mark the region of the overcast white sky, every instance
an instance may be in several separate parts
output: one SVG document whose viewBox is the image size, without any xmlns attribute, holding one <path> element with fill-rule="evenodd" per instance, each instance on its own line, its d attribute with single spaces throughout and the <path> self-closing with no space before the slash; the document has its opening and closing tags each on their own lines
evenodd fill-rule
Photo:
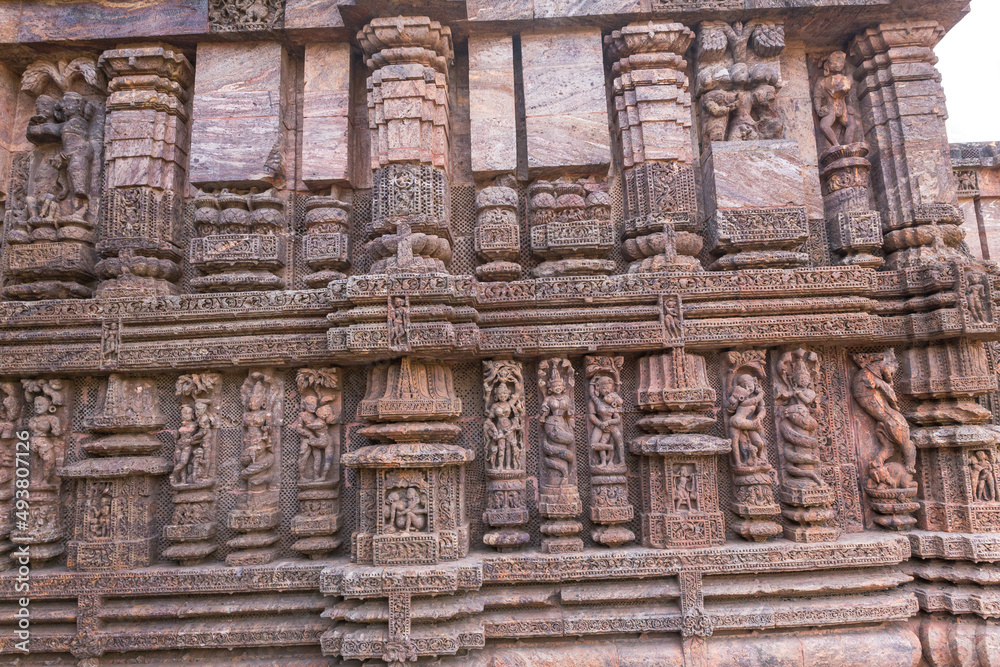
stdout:
<svg viewBox="0 0 1000 667">
<path fill-rule="evenodd" d="M 938 67 L 942 75 L 949 116 L 947 127 L 950 142 L 1000 141 L 1000 52 L 1000 0 L 972 0 L 970 13 L 942 40 L 935 50 L 939 58 Z"/>
</svg>

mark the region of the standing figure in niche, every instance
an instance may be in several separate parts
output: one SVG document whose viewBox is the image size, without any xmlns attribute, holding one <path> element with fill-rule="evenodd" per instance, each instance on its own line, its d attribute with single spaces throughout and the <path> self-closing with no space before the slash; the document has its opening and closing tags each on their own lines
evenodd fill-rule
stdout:
<svg viewBox="0 0 1000 667">
<path fill-rule="evenodd" d="M 592 426 L 590 445 L 592 451 L 598 454 L 597 465 L 603 467 L 624 463 L 624 442 L 622 432 L 622 414 L 623 398 L 615 391 L 613 378 L 603 375 L 597 377 L 594 381 L 591 399 L 590 419 Z"/>
<path fill-rule="evenodd" d="M 988 320 L 984 306 L 986 299 L 986 288 L 983 283 L 970 281 L 966 294 L 966 302 L 970 317 L 976 322 L 987 322 Z"/>
<path fill-rule="evenodd" d="M 691 511 L 694 491 L 694 481 L 689 466 L 681 466 L 675 479 L 674 498 L 674 508 L 677 512 L 684 510 Z"/>
<path fill-rule="evenodd" d="M 766 461 L 765 452 L 765 445 L 761 432 L 765 415 L 764 393 L 752 375 L 746 373 L 739 376 L 728 400 L 730 438 L 733 444 L 733 450 L 737 466 L 746 467 L 757 465 Z"/>
<path fill-rule="evenodd" d="M 753 104 L 757 112 L 757 126 L 760 138 L 765 139 L 781 139 L 784 135 L 784 125 L 777 107 L 777 88 L 770 84 L 763 84 L 756 87 L 753 92 Z"/>
<path fill-rule="evenodd" d="M 176 440 L 175 464 L 171 475 L 171 480 L 175 485 L 193 482 L 192 468 L 194 448 L 201 444 L 204 434 L 198 427 L 194 407 L 188 403 L 180 408 L 181 426 L 177 429 Z"/>
<path fill-rule="evenodd" d="M 58 166 L 60 161 L 56 158 L 36 152 L 33 158 L 33 185 L 32 190 L 25 199 L 30 219 L 51 221 L 57 217 L 59 201 L 66 195 L 59 188 L 60 170 Z M 59 143 L 61 135 L 60 125 L 56 120 L 57 100 L 49 95 L 39 95 L 35 102 L 35 113 L 29 120 L 26 135 L 28 140 L 34 144 Z"/>
<path fill-rule="evenodd" d="M 330 436 L 329 430 L 334 416 L 328 404 L 320 405 L 319 399 L 313 395 L 307 395 L 302 400 L 302 408 L 299 419 L 294 427 L 301 437 L 301 452 L 299 462 L 300 479 L 312 481 L 326 479 L 332 466 L 333 454 L 333 440 Z"/>
<path fill-rule="evenodd" d="M 268 390 L 267 383 L 262 379 L 258 379 L 253 385 L 246 402 L 247 409 L 243 417 L 245 449 L 240 460 L 243 469 L 239 475 L 246 483 L 250 492 L 267 490 L 270 486 L 275 458 L 271 448 L 270 417 L 267 407 Z"/>
<path fill-rule="evenodd" d="M 89 192 L 94 151 L 90 138 L 90 121 L 94 115 L 94 108 L 77 93 L 67 92 L 57 107 L 57 118 L 60 111 L 64 119 L 61 127 L 62 149 L 58 156 L 59 165 L 66 183 L 67 193 L 73 196 L 73 212 L 70 217 L 76 220 L 82 220 L 89 206 Z"/>
<path fill-rule="evenodd" d="M 743 90 L 736 94 L 735 113 L 727 137 L 727 141 L 753 141 L 760 138 L 757 122 L 753 117 L 754 96 L 752 92 Z"/>
<path fill-rule="evenodd" d="M 876 422 L 875 434 L 879 445 L 879 451 L 871 462 L 872 469 L 882 468 L 897 449 L 902 457 L 904 470 L 911 475 L 915 474 L 916 448 L 911 442 L 909 426 L 900 409 L 892 383 L 898 364 L 891 348 L 879 355 L 856 355 L 855 360 L 861 368 L 852 381 L 852 394 L 857 402 Z"/>
<path fill-rule="evenodd" d="M 737 97 L 736 93 L 724 87 L 722 82 L 713 80 L 710 84 L 712 88 L 703 94 L 700 101 L 702 119 L 703 143 L 706 147 L 713 141 L 725 141 L 730 117 L 737 105 Z"/>
<path fill-rule="evenodd" d="M 515 413 L 515 402 L 511 390 L 506 382 L 499 382 L 494 390 L 494 402 L 490 405 L 484 423 L 484 434 L 489 445 L 490 466 L 495 469 L 513 469 L 519 466 L 521 454 L 521 448 L 518 441 L 518 417 Z"/>
<path fill-rule="evenodd" d="M 853 109 L 847 100 L 852 86 L 852 79 L 844 73 L 847 60 L 846 53 L 837 51 L 828 56 L 823 63 L 823 74 L 817 82 L 813 90 L 814 105 L 819 121 L 820 130 L 830 147 L 862 142 L 860 128 Z"/>
<path fill-rule="evenodd" d="M 971 457 L 970 466 L 972 473 L 971 477 L 975 500 L 983 502 L 991 502 L 996 500 L 996 491 L 994 469 L 986 451 L 980 450 Z"/>
<path fill-rule="evenodd" d="M 546 483 L 553 486 L 564 486 L 571 483 L 570 474 L 575 463 L 572 398 L 566 392 L 566 384 L 561 375 L 558 367 L 553 367 L 552 374 L 545 397 L 541 406 L 540 413 L 544 434 L 542 445 L 545 469 L 549 472 L 546 476 Z"/>
<path fill-rule="evenodd" d="M 34 414 L 28 421 L 28 428 L 31 438 L 31 445 L 41 463 L 41 481 L 46 484 L 52 484 L 57 463 L 59 442 L 63 434 L 62 426 L 58 417 L 55 413 L 57 409 L 48 395 L 40 395 L 35 397 L 33 402 Z"/>
</svg>

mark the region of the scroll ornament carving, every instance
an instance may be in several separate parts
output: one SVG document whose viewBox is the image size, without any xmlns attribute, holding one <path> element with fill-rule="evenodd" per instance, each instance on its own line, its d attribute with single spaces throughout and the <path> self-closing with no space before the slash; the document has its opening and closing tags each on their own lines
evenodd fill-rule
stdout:
<svg viewBox="0 0 1000 667">
<path fill-rule="evenodd" d="M 836 499 L 834 490 L 823 477 L 818 434 L 820 427 L 818 420 L 819 355 L 815 352 L 799 348 L 784 352 L 776 362 L 776 372 L 774 377 L 776 424 L 783 477 L 778 497 L 785 506 L 782 511 L 783 515 L 796 525 L 785 527 L 785 535 L 790 539 L 803 542 L 835 540 L 839 535 L 839 530 L 834 524 L 836 513 L 832 506 Z"/>
<path fill-rule="evenodd" d="M 293 426 L 300 438 L 300 450 L 298 462 L 299 512 L 292 520 L 291 531 L 298 539 L 291 548 L 312 558 L 324 557 L 340 545 L 342 539 L 336 535 L 340 527 L 339 504 L 341 482 L 340 457 L 341 452 L 342 384 L 340 368 L 324 368 L 320 369 L 299 369 L 296 378 L 300 399 L 300 414 Z"/>
<path fill-rule="evenodd" d="M 875 422 L 874 434 L 877 442 L 877 451 L 870 463 L 865 488 L 872 507 L 878 514 L 874 520 L 883 527 L 895 530 L 911 528 L 917 521 L 911 514 L 921 507 L 915 500 L 919 487 L 913 477 L 916 472 L 916 448 L 910 438 L 910 427 L 900 409 L 892 383 L 899 366 L 892 348 L 879 353 L 860 353 L 853 356 L 858 369 L 852 382 L 852 395 L 857 403 Z"/>
<path fill-rule="evenodd" d="M 542 550 L 548 553 L 576 552 L 583 550 L 583 542 L 577 535 L 583 527 L 578 519 L 582 506 L 578 489 L 575 432 L 575 409 L 573 395 L 575 371 L 567 358 L 543 359 L 539 364 L 537 374 L 541 400 L 540 421 L 542 431 L 539 511 L 545 519 L 540 529 L 543 535 Z"/>
<path fill-rule="evenodd" d="M 522 527 L 529 520 L 526 499 L 526 472 L 527 442 L 525 436 L 525 416 L 523 371 L 520 362 L 505 360 L 483 362 L 486 417 L 483 423 L 485 460 L 487 483 L 487 499 L 483 519 L 494 529 L 484 535 L 483 542 L 501 552 L 514 550 L 528 543 L 530 536 Z"/>
<path fill-rule="evenodd" d="M 279 517 L 278 502 L 278 458 L 280 454 L 280 434 L 282 385 L 274 369 L 250 370 L 241 388 L 241 397 L 244 409 L 243 418 L 243 450 L 239 458 L 241 489 L 236 505 L 228 517 L 228 527 L 243 534 L 228 541 L 227 545 L 234 550 L 225 558 L 228 565 L 265 564 L 276 558 L 275 544 L 279 538 L 276 529 Z"/>
<path fill-rule="evenodd" d="M 175 435 L 174 465 L 168 479 L 173 490 L 174 513 L 170 523 L 164 527 L 163 538 L 174 543 L 163 551 L 163 556 L 186 565 L 196 564 L 208 558 L 218 548 L 215 539 L 215 488 L 217 480 L 217 457 L 220 422 L 221 376 L 215 373 L 201 373 L 179 376 L 176 385 L 176 392 L 180 399 L 181 424 Z"/>
<path fill-rule="evenodd" d="M 89 297 L 93 295 L 96 255 L 94 248 L 100 200 L 106 84 L 94 58 L 81 57 L 70 61 L 39 61 L 29 66 L 22 77 L 21 89 L 35 98 L 35 111 L 28 122 L 26 136 L 33 147 L 23 210 L 13 212 L 6 234 L 9 248 L 4 257 L 4 275 L 7 280 L 2 293 L 8 298 L 28 300 Z"/>
<path fill-rule="evenodd" d="M 623 431 L 623 399 L 621 395 L 621 371 L 624 361 L 623 357 L 589 356 L 584 359 L 588 382 L 588 439 L 590 450 L 591 487 L 592 491 L 591 518 L 598 526 L 591 535 L 596 542 L 612 547 L 618 547 L 635 539 L 633 532 L 621 524 L 631 521 L 634 511 L 628 500 L 626 452 Z"/>
<path fill-rule="evenodd" d="M 767 413 L 763 384 L 766 376 L 766 352 L 761 350 L 731 351 L 726 356 L 728 367 L 726 378 L 726 424 L 731 443 L 731 462 L 735 496 L 732 509 L 740 517 L 733 529 L 744 538 L 753 541 L 764 541 L 781 533 L 782 529 L 776 520 L 780 508 L 774 498 L 774 472 L 769 460 L 764 434 L 764 425 Z"/>
</svg>

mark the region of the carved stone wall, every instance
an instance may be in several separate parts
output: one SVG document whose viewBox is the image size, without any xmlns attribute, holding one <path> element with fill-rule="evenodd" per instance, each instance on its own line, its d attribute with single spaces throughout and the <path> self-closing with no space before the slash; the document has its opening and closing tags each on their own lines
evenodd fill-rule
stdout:
<svg viewBox="0 0 1000 667">
<path fill-rule="evenodd" d="M 1000 273 L 990 253 L 992 209 L 1000 197 L 995 146 L 947 147 L 933 45 L 959 18 L 962 2 L 800 0 L 625 3 L 316 3 L 294 0 L 153 3 L 23 3 L 12 33 L 0 20 L 0 168 L 4 223 L 0 260 L 0 663 L 36 665 L 564 665 L 920 665 L 972 667 L 996 662 L 1000 585 Z"/>
</svg>

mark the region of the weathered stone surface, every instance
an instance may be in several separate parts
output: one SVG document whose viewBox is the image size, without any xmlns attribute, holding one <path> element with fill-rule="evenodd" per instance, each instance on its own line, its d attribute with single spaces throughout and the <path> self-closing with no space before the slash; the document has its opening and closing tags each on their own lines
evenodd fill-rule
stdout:
<svg viewBox="0 0 1000 667">
<path fill-rule="evenodd" d="M 351 137 L 350 110 L 350 45 L 344 44 L 310 44 L 306 45 L 302 101 L 302 180 L 311 187 L 319 187 L 336 183 L 345 184 L 350 180 L 351 160 L 349 153 Z"/>
<path fill-rule="evenodd" d="M 473 35 L 469 41 L 469 102 L 471 125 L 472 170 L 476 176 L 486 176 L 503 172 L 513 172 L 517 167 L 517 147 L 513 41 L 509 35 Z"/>
<path fill-rule="evenodd" d="M 288 141 L 288 87 L 291 81 L 286 50 L 279 44 L 271 42 L 205 43 L 199 45 L 192 111 L 192 130 L 189 177 L 193 184 L 204 185 L 244 184 L 258 186 L 282 182 L 287 176 L 284 156 Z"/>
<path fill-rule="evenodd" d="M 991 666 L 1000 624 L 1000 346 L 1000 161 L 994 144 L 947 146 L 932 46 L 963 3 L 841 2 L 837 0 L 593 0 L 355 5 L 323 0 L 207 1 L 188 16 L 174 0 L 139 3 L 23 1 L 0 6 L 0 185 L 5 220 L 0 271 L 0 659 L 26 664 L 387 665 L 791 665 Z M 30 564 L 30 655 L 18 655 L 22 571 Z"/>
<path fill-rule="evenodd" d="M 592 29 L 573 29 L 564 31 L 523 33 L 521 37 L 528 167 L 537 171 L 561 168 L 579 168 L 596 171 L 608 164 L 610 139 L 600 31 Z"/>
<path fill-rule="evenodd" d="M 803 166 L 797 142 L 788 140 L 774 140 L 754 142 L 713 142 L 709 150 L 703 158 L 703 181 L 705 185 L 706 212 L 710 215 L 717 208 L 802 206 L 806 201 L 803 185 Z"/>
</svg>

